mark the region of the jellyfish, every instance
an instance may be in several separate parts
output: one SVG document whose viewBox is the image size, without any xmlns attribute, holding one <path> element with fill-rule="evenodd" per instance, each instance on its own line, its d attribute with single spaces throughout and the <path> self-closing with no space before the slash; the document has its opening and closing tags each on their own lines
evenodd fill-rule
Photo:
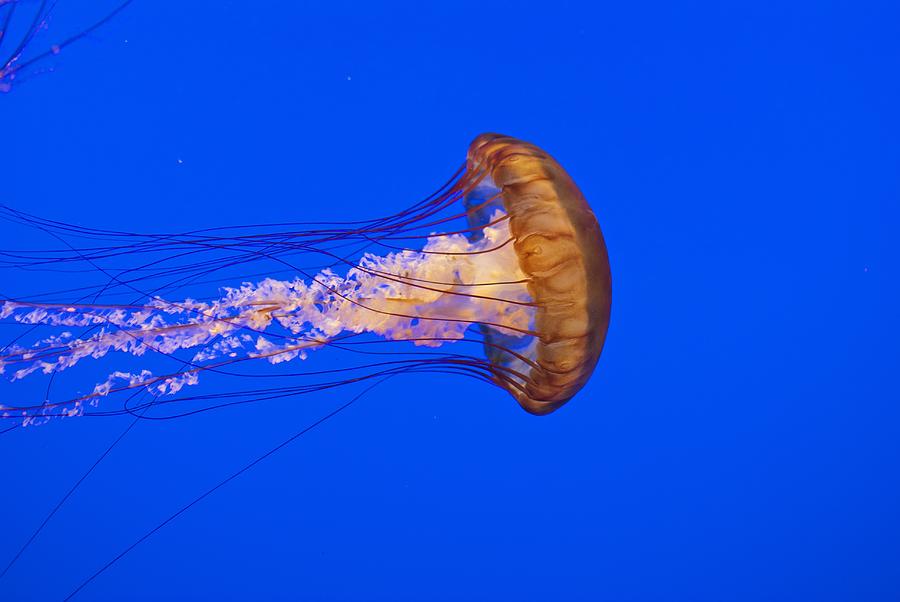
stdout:
<svg viewBox="0 0 900 602">
<path fill-rule="evenodd" d="M 145 234 L 87 228 L 44 219 L 4 206 L 3 216 L 37 229 L 64 243 L 53 249 L 2 252 L 7 267 L 35 269 L 90 269 L 105 278 L 103 284 L 0 301 L 0 321 L 18 324 L 26 328 L 0 352 L 0 371 L 12 382 L 41 375 L 56 378 L 90 362 L 128 358 L 80 395 L 0 405 L 0 416 L 32 426 L 53 418 L 157 411 L 172 417 L 242 403 L 303 394 L 410 372 L 461 374 L 502 388 L 530 413 L 544 416 L 562 406 L 586 384 L 598 362 L 607 332 L 611 300 L 611 279 L 607 252 L 597 219 L 573 180 L 553 158 L 537 146 L 506 136 L 484 133 L 471 142 L 464 166 L 440 190 L 405 210 L 388 217 L 349 223 L 266 225 L 206 229 L 179 233 Z M 268 276 L 222 288 L 217 296 L 173 298 L 174 293 L 236 266 L 243 268 L 263 258 L 292 275 L 287 280 Z M 292 386 L 253 388 L 232 385 L 226 393 L 206 394 L 193 392 L 206 375 L 251 380 L 245 366 L 263 361 L 274 366 L 272 376 L 302 378 Z M 341 352 L 347 359 L 338 368 L 315 371 L 282 369 L 326 352 Z M 175 368 L 159 371 L 145 359 L 153 355 L 168 358 Z M 96 242 L 75 247 L 64 237 L 73 235 Z M 312 268 L 297 262 L 310 256 L 325 262 Z"/>
<path fill-rule="evenodd" d="M 110 21 L 125 9 L 134 0 L 125 0 L 100 19 L 88 27 L 65 39 L 52 44 L 44 50 L 29 56 L 26 53 L 41 31 L 46 28 L 57 2 L 45 0 L 41 0 L 30 14 L 26 14 L 24 29 L 17 42 L 7 43 L 14 20 L 20 5 L 18 0 L 0 0 L 0 92 L 8 92 L 12 89 L 14 80 L 22 81 L 22 76 L 28 73 L 28 68 L 36 65 L 50 57 L 58 54 L 66 47 L 84 38 Z"/>
</svg>

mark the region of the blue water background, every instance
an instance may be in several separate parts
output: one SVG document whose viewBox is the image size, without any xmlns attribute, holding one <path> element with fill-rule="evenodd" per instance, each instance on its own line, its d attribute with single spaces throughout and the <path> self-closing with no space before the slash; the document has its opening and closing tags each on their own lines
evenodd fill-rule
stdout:
<svg viewBox="0 0 900 602">
<path fill-rule="evenodd" d="M 0 99 L 0 191 L 3 203 L 58 220 L 123 231 L 173 231 L 240 223 L 369 218 L 391 213 L 430 193 L 455 170 L 474 135 L 493 130 L 531 141 L 550 151 L 576 179 L 598 215 L 609 247 L 614 283 L 613 315 L 606 350 L 588 387 L 561 411 L 542 419 L 525 414 L 500 390 L 452 376 L 410 376 L 387 384 L 182 515 L 84 589 L 79 600 L 813 600 L 897 600 L 900 596 L 900 376 L 897 231 L 900 224 L 900 14 L 896 3 L 290 2 L 140 2 L 108 26 L 68 49 Z M 114 555 L 194 496 L 355 394 L 350 389 L 137 426 L 72 497 L 0 585 L 1 600 L 59 600 Z M 0 563 L 5 563 L 65 491 L 129 423 L 121 418 L 62 421 L 1 436 Z M 114 4 L 65 2 L 34 49 L 78 30 Z M 5 271 L 0 294 L 23 295 L 54 287 L 52 274 Z M 1 246 L 53 246 L 50 239 L 0 225 Z M 40 379 L 2 390 L 40 399 Z"/>
</svg>

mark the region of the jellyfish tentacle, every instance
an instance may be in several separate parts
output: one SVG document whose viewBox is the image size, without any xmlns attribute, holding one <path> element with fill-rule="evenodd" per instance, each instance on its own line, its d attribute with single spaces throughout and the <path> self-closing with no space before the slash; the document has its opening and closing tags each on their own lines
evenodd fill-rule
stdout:
<svg viewBox="0 0 900 602">
<path fill-rule="evenodd" d="M 56 4 L 55 0 L 51 4 L 46 0 L 41 0 L 41 4 L 35 12 L 31 23 L 17 46 L 8 56 L 7 60 L 0 65 L 0 92 L 8 91 L 12 86 L 11 82 L 19 72 L 53 55 L 57 55 L 66 47 L 86 37 L 112 20 L 131 4 L 134 0 L 125 0 L 118 5 L 103 17 L 86 28 L 58 43 L 53 44 L 47 49 L 25 60 L 21 60 L 24 53 L 52 12 Z M 11 7 L 4 16 L 3 26 L 0 30 L 0 43 L 2 43 L 4 35 L 8 30 L 18 0 L 12 0 L 8 3 Z"/>
</svg>

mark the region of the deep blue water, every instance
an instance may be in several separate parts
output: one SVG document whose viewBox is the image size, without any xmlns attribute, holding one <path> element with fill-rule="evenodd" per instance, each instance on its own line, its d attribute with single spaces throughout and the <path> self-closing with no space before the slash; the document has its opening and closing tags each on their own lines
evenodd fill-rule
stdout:
<svg viewBox="0 0 900 602">
<path fill-rule="evenodd" d="M 77 600 L 897 600 L 900 596 L 900 380 L 897 229 L 900 224 L 900 14 L 895 3 L 585 3 L 138 2 L 113 22 L 42 65 L 0 98 L 0 200 L 7 205 L 80 226 L 154 232 L 265 222 L 369 218 L 396 212 L 437 188 L 461 164 L 471 138 L 495 130 L 534 142 L 553 154 L 577 181 L 600 219 L 610 254 L 614 285 L 613 314 L 606 348 L 589 386 L 551 417 L 530 417 L 499 389 L 453 376 L 411 375 L 387 383 L 176 518 L 82 590 Z M 359 389 L 138 424 L 84 482 L 0 583 L 1 600 L 58 600 L 164 518 L 241 466 L 351 398 Z M 123 417 L 62 420 L 1 435 L 0 565 L 5 565 L 57 501 L 131 421 Z M 34 52 L 86 26 L 115 3 L 62 1 Z M 59 287 L 78 276 L 4 269 L 0 293 L 14 297 Z M 53 247 L 53 239 L 0 222 L 2 248 Z M 2 385 L 2 395 L 41 398 L 47 380 Z"/>
</svg>

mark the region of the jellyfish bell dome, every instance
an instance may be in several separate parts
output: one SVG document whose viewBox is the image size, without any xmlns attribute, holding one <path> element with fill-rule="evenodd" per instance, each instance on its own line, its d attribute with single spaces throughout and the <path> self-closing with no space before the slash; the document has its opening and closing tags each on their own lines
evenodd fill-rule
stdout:
<svg viewBox="0 0 900 602">
<path fill-rule="evenodd" d="M 609 323 L 612 288 L 608 255 L 597 218 L 572 178 L 550 155 L 534 145 L 500 134 L 481 134 L 471 144 L 468 150 L 466 176 L 468 188 L 464 198 L 469 224 L 475 233 L 488 223 L 497 208 L 509 215 L 509 227 L 519 267 L 527 278 L 527 289 L 534 303 L 533 326 L 534 336 L 526 339 L 512 337 L 492 325 L 482 325 L 486 355 L 498 369 L 498 382 L 530 413 L 541 415 L 551 413 L 572 398 L 589 380 L 602 351 Z"/>
</svg>

